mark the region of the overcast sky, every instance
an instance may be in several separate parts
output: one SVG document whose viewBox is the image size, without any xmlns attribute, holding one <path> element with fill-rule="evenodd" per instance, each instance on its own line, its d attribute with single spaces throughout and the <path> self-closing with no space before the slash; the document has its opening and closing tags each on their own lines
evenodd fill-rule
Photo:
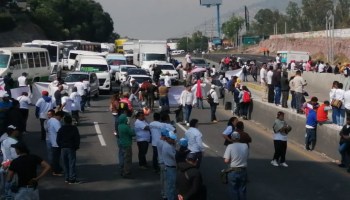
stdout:
<svg viewBox="0 0 350 200">
<path fill-rule="evenodd" d="M 115 31 L 121 35 L 139 39 L 166 39 L 172 37 L 182 37 L 187 31 L 192 33 L 195 27 L 216 16 L 216 7 L 207 8 L 199 5 L 199 0 L 95 0 L 101 3 L 105 11 L 110 14 L 114 22 Z M 253 2 L 257 2 L 262 0 L 223 0 L 223 4 L 221 7 L 221 12 L 223 13 L 231 12 L 246 5 L 249 5 Z"/>
</svg>

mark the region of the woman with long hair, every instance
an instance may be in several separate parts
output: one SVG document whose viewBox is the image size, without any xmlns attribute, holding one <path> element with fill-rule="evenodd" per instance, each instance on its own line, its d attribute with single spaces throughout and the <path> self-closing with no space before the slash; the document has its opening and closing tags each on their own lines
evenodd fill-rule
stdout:
<svg viewBox="0 0 350 200">
<path fill-rule="evenodd" d="M 238 118 L 236 117 L 231 117 L 228 122 L 227 125 L 227 126 L 223 133 L 222 133 L 225 140 L 224 145 L 226 146 L 232 143 L 233 142 L 231 138 L 231 134 L 235 131 L 235 127 L 238 121 Z"/>
</svg>

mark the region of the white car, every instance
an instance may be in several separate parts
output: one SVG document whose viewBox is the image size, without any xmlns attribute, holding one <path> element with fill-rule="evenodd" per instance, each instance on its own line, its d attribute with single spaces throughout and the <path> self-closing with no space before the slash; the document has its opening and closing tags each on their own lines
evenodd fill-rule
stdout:
<svg viewBox="0 0 350 200">
<path fill-rule="evenodd" d="M 126 81 L 127 71 L 128 69 L 133 68 L 137 68 L 136 66 L 132 65 L 120 65 L 119 68 L 119 70 L 114 73 L 116 74 L 114 74 L 116 82 L 122 82 Z"/>
<path fill-rule="evenodd" d="M 161 64 L 157 64 L 157 68 L 158 67 L 161 69 L 162 73 L 160 77 L 160 78 L 162 81 L 165 77 L 168 72 L 169 74 L 169 76 L 172 82 L 175 82 L 179 80 L 179 75 L 174 66 L 172 65 L 174 64 L 168 63 L 163 63 Z"/>
</svg>

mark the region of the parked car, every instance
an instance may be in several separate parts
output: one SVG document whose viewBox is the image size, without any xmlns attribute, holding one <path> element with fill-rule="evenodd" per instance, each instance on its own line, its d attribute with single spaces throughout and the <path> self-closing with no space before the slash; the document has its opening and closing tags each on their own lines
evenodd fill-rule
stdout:
<svg viewBox="0 0 350 200">
<path fill-rule="evenodd" d="M 209 68 L 210 64 L 211 63 L 207 63 L 205 59 L 199 58 L 193 58 L 192 60 L 191 58 L 192 64 L 194 64 L 195 66 Z"/>
<path fill-rule="evenodd" d="M 133 65 L 120 65 L 119 68 L 119 70 L 114 73 L 116 74 L 114 74 L 116 82 L 120 83 L 126 81 L 126 78 L 128 69 L 134 68 L 136 69 L 137 67 Z"/>
<path fill-rule="evenodd" d="M 90 86 L 90 96 L 94 97 L 98 97 L 99 95 L 99 82 L 96 73 L 86 72 L 71 72 L 67 74 L 64 80 L 67 83 L 73 83 L 80 82 L 82 78 L 83 79 L 89 80 Z"/>
</svg>

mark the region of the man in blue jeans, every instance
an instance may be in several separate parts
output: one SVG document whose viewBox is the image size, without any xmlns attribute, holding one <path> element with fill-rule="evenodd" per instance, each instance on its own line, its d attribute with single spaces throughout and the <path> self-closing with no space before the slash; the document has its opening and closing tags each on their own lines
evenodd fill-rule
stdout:
<svg viewBox="0 0 350 200">
<path fill-rule="evenodd" d="M 233 143 L 227 146 L 224 155 L 224 162 L 230 166 L 227 170 L 226 168 L 228 179 L 230 199 L 233 200 L 247 200 L 246 194 L 247 174 L 247 162 L 249 153 L 249 149 L 247 144 L 239 142 L 240 136 L 238 132 L 234 132 L 230 135 Z"/>
<path fill-rule="evenodd" d="M 192 92 L 191 91 L 191 87 L 190 85 L 185 88 L 185 89 L 181 94 L 180 99 L 180 103 L 183 107 L 184 111 L 183 109 L 185 123 L 188 127 L 189 125 L 189 121 L 192 109 L 193 99 L 194 101 L 194 96 Z"/>
<path fill-rule="evenodd" d="M 316 136 L 317 120 L 317 116 L 316 112 L 318 108 L 318 105 L 313 105 L 312 108 L 312 110 L 310 110 L 306 120 L 306 128 L 305 145 L 305 149 L 309 151 L 310 151 L 314 150 L 316 143 Z M 311 144 L 311 149 L 310 147 Z"/>
<path fill-rule="evenodd" d="M 274 87 L 274 94 L 275 92 L 274 98 L 274 102 L 277 106 L 280 105 L 281 95 L 281 70 L 280 68 L 276 68 L 278 69 L 274 70 L 272 79 L 272 83 Z"/>
<path fill-rule="evenodd" d="M 76 152 L 79 148 L 80 144 L 80 136 L 79 131 L 77 127 L 72 125 L 72 118 L 69 116 L 65 116 L 64 119 L 64 124 L 59 130 L 57 134 L 57 143 L 58 145 L 61 149 L 61 154 L 63 162 L 65 178 L 65 182 L 69 184 L 80 184 L 81 182 L 77 180 L 76 169 Z"/>
<path fill-rule="evenodd" d="M 162 149 L 162 158 L 165 166 L 166 194 L 167 200 L 175 200 L 177 199 L 176 192 L 176 175 L 177 177 L 176 161 L 175 157 L 176 151 L 175 144 L 176 146 L 176 141 L 177 137 L 176 136 L 173 132 L 169 132 L 168 136 L 165 141 L 167 141 L 163 144 Z"/>
</svg>

